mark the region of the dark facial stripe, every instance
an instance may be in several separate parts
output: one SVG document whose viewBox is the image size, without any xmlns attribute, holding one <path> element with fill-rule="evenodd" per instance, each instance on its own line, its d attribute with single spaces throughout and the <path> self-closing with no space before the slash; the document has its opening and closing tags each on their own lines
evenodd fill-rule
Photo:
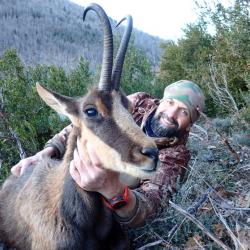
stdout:
<svg viewBox="0 0 250 250">
<path fill-rule="evenodd" d="M 129 101 L 125 94 L 121 93 L 121 102 L 125 109 L 129 110 Z"/>
<path fill-rule="evenodd" d="M 124 133 L 121 129 L 116 123 L 112 117 L 110 116 L 112 112 L 112 103 L 113 105 L 112 95 L 104 92 L 99 95 L 99 99 L 106 108 L 110 110 L 110 114 L 102 119 L 97 121 L 87 121 L 86 124 L 88 128 L 106 144 L 117 151 L 121 155 L 121 159 L 125 162 L 130 162 L 134 160 L 132 152 L 135 147 L 139 149 L 141 148 L 140 144 L 129 138 L 125 131 Z M 126 109 L 128 106 L 128 102 L 123 96 L 122 100 L 123 100 L 122 104 Z M 120 121 L 123 122 L 128 122 L 126 121 Z"/>
</svg>

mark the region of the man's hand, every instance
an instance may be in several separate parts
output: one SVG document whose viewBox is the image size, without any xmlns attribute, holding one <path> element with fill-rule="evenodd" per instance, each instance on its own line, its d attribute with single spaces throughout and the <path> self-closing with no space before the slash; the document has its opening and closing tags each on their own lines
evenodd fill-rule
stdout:
<svg viewBox="0 0 250 250">
<path fill-rule="evenodd" d="M 11 168 L 11 173 L 16 176 L 21 176 L 28 167 L 32 167 L 36 165 L 38 161 L 47 157 L 51 157 L 54 153 L 54 148 L 52 147 L 47 147 L 33 156 L 23 159 L 21 161 Z"/>
<path fill-rule="evenodd" d="M 77 150 L 74 151 L 74 158 L 70 164 L 70 173 L 72 177 L 78 185 L 82 188 L 87 191 L 93 191 L 98 192 L 107 199 L 110 199 L 118 195 L 123 194 L 126 185 L 120 181 L 119 175 L 120 174 L 110 170 L 104 169 L 102 164 L 95 151 L 89 142 L 84 142 L 87 149 L 87 153 L 79 141 L 77 141 Z M 136 201 L 135 194 L 130 190 L 128 190 L 129 194 L 129 199 L 127 205 L 119 209 L 115 210 L 116 214 L 124 218 L 131 217 L 131 214 L 135 213 L 134 209 L 136 205 Z"/>
<path fill-rule="evenodd" d="M 72 177 L 78 185 L 82 188 L 87 191 L 95 191 L 101 193 L 105 197 L 109 199 L 116 195 L 123 193 L 125 186 L 124 184 L 120 182 L 119 177 L 119 173 L 114 172 L 103 168 L 102 164 L 95 151 L 89 142 L 84 142 L 85 146 L 87 150 L 85 150 L 83 145 L 78 141 L 77 144 L 77 148 L 74 152 L 74 158 L 70 164 L 70 173 Z"/>
</svg>

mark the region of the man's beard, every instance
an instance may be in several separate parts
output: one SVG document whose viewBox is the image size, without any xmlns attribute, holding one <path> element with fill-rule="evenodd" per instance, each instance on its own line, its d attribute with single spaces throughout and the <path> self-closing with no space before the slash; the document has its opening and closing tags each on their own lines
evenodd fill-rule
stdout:
<svg viewBox="0 0 250 250">
<path fill-rule="evenodd" d="M 164 113 L 159 113 L 158 115 L 154 115 L 151 119 L 150 125 L 153 132 L 156 137 L 178 137 L 180 136 L 180 132 L 178 129 L 179 125 L 178 124 L 175 120 L 171 119 Z M 167 127 L 167 126 L 160 123 L 160 119 L 162 118 L 167 119 L 169 122 L 174 124 L 174 127 Z"/>
</svg>

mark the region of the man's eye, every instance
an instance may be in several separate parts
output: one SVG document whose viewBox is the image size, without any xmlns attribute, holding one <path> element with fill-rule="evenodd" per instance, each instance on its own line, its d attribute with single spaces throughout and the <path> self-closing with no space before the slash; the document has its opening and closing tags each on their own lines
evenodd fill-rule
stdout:
<svg viewBox="0 0 250 250">
<path fill-rule="evenodd" d="M 190 115 L 189 114 L 187 110 L 183 110 L 181 111 L 182 115 L 186 116 Z"/>
<path fill-rule="evenodd" d="M 84 111 L 87 116 L 90 117 L 94 117 L 98 115 L 98 111 L 94 108 L 89 108 Z"/>
<path fill-rule="evenodd" d="M 173 104 L 173 100 L 169 99 L 167 101 L 168 104 L 172 105 Z"/>
</svg>

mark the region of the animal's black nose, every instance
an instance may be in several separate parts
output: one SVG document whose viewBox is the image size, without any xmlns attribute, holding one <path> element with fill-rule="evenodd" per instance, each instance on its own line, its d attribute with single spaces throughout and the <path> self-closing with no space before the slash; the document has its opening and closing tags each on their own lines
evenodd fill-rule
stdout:
<svg viewBox="0 0 250 250">
<path fill-rule="evenodd" d="M 158 161 L 158 149 L 156 148 L 143 148 L 141 151 L 141 153 L 151 158 L 156 162 Z"/>
</svg>

